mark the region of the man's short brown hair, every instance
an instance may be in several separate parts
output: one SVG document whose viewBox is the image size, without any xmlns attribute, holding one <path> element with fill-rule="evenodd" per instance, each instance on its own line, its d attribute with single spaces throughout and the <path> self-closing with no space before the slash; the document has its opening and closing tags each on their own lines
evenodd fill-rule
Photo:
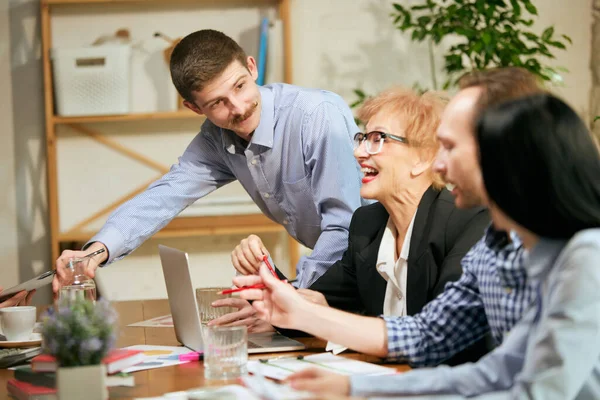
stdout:
<svg viewBox="0 0 600 400">
<path fill-rule="evenodd" d="M 488 107 L 510 100 L 529 95 L 546 92 L 541 83 L 540 79 L 526 69 L 518 67 L 500 67 L 484 70 L 478 70 L 472 71 L 464 75 L 459 79 L 458 84 L 461 90 L 473 87 L 477 87 L 482 89 L 482 93 L 478 101 L 477 110 L 477 114 Z"/>
<path fill-rule="evenodd" d="M 202 90 L 206 84 L 221 74 L 234 61 L 238 61 L 248 69 L 246 53 L 235 41 L 223 33 L 215 30 L 205 29 L 189 34 L 180 41 L 173 50 L 170 61 L 170 70 L 173 83 L 179 93 L 185 100 L 193 102 L 192 92 Z"/>
</svg>

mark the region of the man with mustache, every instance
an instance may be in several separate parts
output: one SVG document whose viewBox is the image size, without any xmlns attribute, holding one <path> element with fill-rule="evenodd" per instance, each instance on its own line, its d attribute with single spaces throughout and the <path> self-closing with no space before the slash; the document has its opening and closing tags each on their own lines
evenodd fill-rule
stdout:
<svg viewBox="0 0 600 400">
<path fill-rule="evenodd" d="M 102 229 L 84 246 L 85 252 L 65 250 L 56 262 L 58 274 L 53 283 L 54 292 L 58 291 L 65 276 L 65 263 L 72 257 L 78 257 L 103 247 L 108 250 L 91 261 L 87 272 L 92 278 L 98 265 L 112 262 L 129 254 L 192 203 L 228 183 L 238 180 L 266 216 L 285 227 L 289 234 L 314 252 L 302 258 L 297 266 L 298 287 L 307 287 L 325 272 L 335 260 L 339 259 L 347 244 L 348 228 L 353 211 L 360 206 L 360 169 L 353 157 L 353 135 L 359 130 L 349 108 L 339 95 L 321 90 L 307 89 L 285 84 L 276 84 L 260 87 L 256 84 L 257 66 L 253 57 L 247 56 L 236 42 L 221 32 L 203 29 L 187 36 L 174 49 L 170 63 L 172 79 L 187 108 L 207 118 L 200 131 L 170 171 L 141 194 L 124 204 L 111 215 Z"/>
</svg>

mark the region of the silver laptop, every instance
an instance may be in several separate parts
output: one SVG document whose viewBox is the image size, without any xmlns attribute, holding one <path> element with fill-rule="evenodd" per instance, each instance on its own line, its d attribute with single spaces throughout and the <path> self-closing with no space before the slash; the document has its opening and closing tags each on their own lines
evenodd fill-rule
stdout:
<svg viewBox="0 0 600 400">
<path fill-rule="evenodd" d="M 203 351 L 202 326 L 200 321 L 199 312 L 191 279 L 187 252 L 159 245 L 159 252 L 165 280 L 170 307 L 177 339 L 185 346 L 195 351 Z M 306 347 L 301 343 L 286 337 L 276 332 L 269 332 L 265 333 L 252 333 L 248 335 L 248 353 L 262 353 L 292 351 L 302 350 Z"/>
</svg>

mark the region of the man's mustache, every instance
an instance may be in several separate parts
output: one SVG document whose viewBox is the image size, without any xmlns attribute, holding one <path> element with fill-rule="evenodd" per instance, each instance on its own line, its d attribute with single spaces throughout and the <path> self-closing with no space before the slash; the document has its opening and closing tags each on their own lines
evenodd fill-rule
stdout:
<svg viewBox="0 0 600 400">
<path fill-rule="evenodd" d="M 258 105 L 258 101 L 255 101 L 247 111 L 243 114 L 235 117 L 230 121 L 230 125 L 235 125 L 243 121 L 251 116 L 256 109 Z"/>
</svg>

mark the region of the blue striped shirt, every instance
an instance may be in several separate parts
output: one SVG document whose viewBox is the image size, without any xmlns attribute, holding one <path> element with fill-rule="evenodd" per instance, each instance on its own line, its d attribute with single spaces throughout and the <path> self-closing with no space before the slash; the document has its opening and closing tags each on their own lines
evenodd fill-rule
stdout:
<svg viewBox="0 0 600 400">
<path fill-rule="evenodd" d="M 518 236 L 512 233 L 510 242 L 506 235 L 489 227 L 485 235 L 465 256 L 461 262 L 463 273 L 458 281 L 448 283 L 443 293 L 425 306 L 421 312 L 413 316 L 401 317 L 385 317 L 388 334 L 388 358 L 419 366 L 437 365 L 472 344 L 490 331 L 497 346 L 502 342 L 504 337 L 520 319 L 535 298 L 535 288 L 528 282 L 524 261 L 524 249 Z"/>
<path fill-rule="evenodd" d="M 353 156 L 353 135 L 359 130 L 347 104 L 336 94 L 321 90 L 306 89 L 286 84 L 274 84 L 260 87 L 262 108 L 260 122 L 250 142 L 246 143 L 233 132 L 219 127 L 207 120 L 179 160 L 162 178 L 150 185 L 146 191 L 123 205 L 111 215 L 102 229 L 92 240 L 104 243 L 109 251 L 109 263 L 130 253 L 192 203 L 227 183 L 238 180 L 264 214 L 274 221 L 285 226 L 288 233 L 306 247 L 313 249 L 312 255 L 302 257 L 297 265 L 298 287 L 308 287 L 341 257 L 347 246 L 348 229 L 353 212 L 361 205 L 360 190 L 361 172 Z"/>
</svg>

